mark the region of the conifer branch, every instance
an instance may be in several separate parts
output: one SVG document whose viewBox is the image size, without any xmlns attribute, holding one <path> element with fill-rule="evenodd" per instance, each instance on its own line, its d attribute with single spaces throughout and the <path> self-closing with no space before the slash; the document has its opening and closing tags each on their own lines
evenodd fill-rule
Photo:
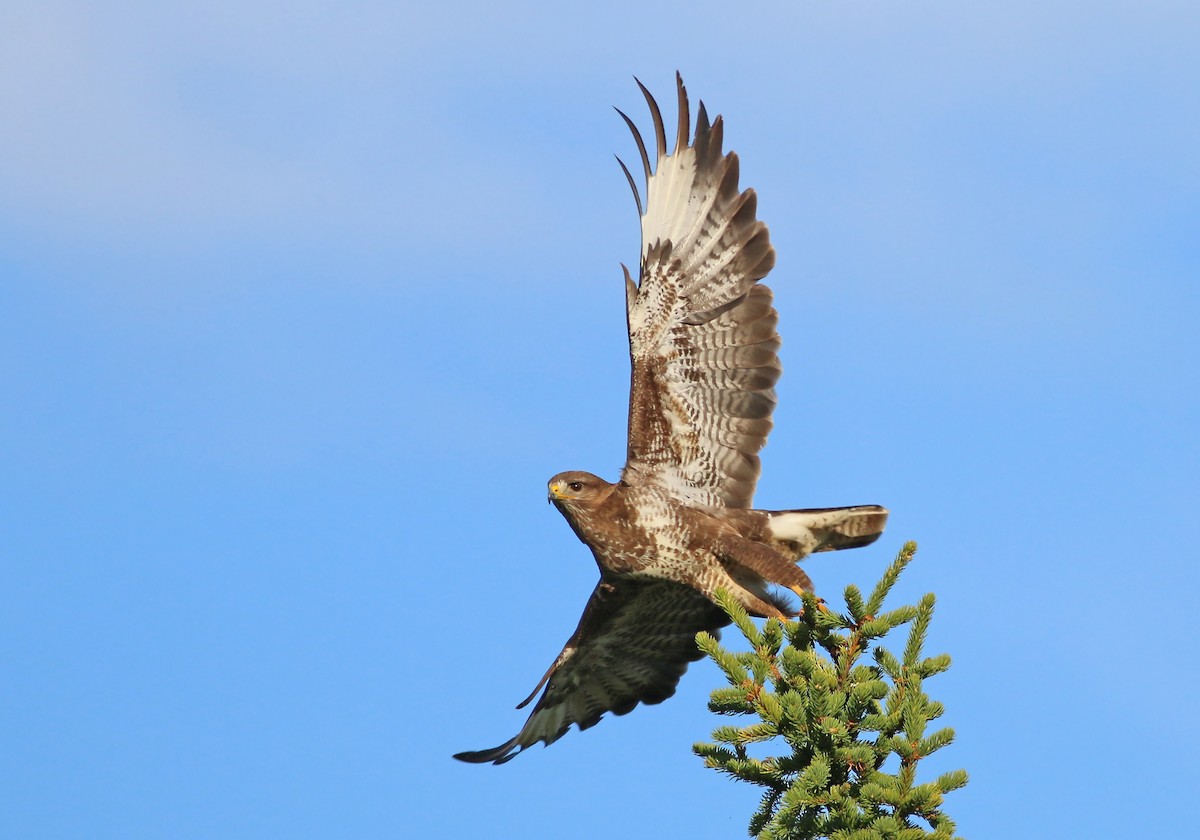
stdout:
<svg viewBox="0 0 1200 840">
<path fill-rule="evenodd" d="M 934 607 L 934 595 L 924 595 L 917 604 L 882 612 L 884 600 L 916 552 L 916 543 L 906 543 L 865 602 L 859 589 L 852 585 L 845 589 L 846 614 L 819 608 L 816 598 L 805 592 L 803 613 L 794 621 L 767 620 L 760 629 L 727 593 L 718 592 L 717 601 L 752 646 L 749 652 L 730 652 L 709 633 L 698 634 L 697 644 L 723 671 L 730 686 L 713 691 L 708 706 L 714 714 L 751 716 L 757 720 L 745 726 L 721 726 L 713 732 L 713 744 L 697 743 L 693 750 L 709 767 L 766 789 L 749 823 L 750 835 L 768 840 L 852 840 L 910 840 L 955 837 L 955 823 L 941 810 L 945 794 L 963 787 L 969 778 L 963 769 L 945 773 L 928 782 L 916 782 L 920 761 L 954 741 L 950 727 L 929 732 L 929 723 L 942 715 L 943 707 L 925 694 L 922 681 L 949 668 L 949 655 L 922 656 Z M 888 633 L 907 623 L 910 630 L 900 659 L 878 642 Z M 781 750 L 781 754 L 761 758 L 751 755 L 747 747 L 765 744 Z"/>
</svg>

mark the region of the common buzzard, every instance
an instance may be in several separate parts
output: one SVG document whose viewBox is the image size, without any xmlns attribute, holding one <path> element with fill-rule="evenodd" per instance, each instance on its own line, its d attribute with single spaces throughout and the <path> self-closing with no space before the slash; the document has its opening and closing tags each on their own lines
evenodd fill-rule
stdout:
<svg viewBox="0 0 1200 840">
<path fill-rule="evenodd" d="M 462 761 L 504 763 L 539 740 L 550 745 L 576 723 L 581 730 L 596 724 L 606 711 L 624 715 L 640 703 L 655 704 L 672 695 L 688 664 L 702 656 L 693 639 L 699 630 L 715 631 L 730 622 L 713 600 L 717 588 L 727 589 L 753 616 L 785 618 L 795 614 L 787 599 L 769 589 L 775 583 L 797 592 L 812 588 L 809 578 L 795 563 L 812 552 L 866 546 L 881 535 L 889 512 L 879 505 L 766 512 L 750 508 L 775 401 L 774 386 L 779 376 L 777 321 L 770 290 L 759 283 L 776 261 L 765 224 L 757 219 L 754 190 L 738 191 L 738 156 L 722 153 L 722 117 L 711 122 L 700 102 L 694 137 L 690 137 L 688 93 L 677 73 L 678 117 L 674 147 L 669 153 L 662 114 L 652 95 L 638 82 L 653 116 L 656 167 L 634 122 L 618 110 L 633 134 L 645 173 L 645 205 L 632 174 L 622 161 L 641 216 L 642 246 L 638 284 L 625 272 L 631 375 L 627 461 L 617 484 L 578 470 L 556 474 L 548 484 L 549 498 L 597 560 L 601 577 L 572 636 L 520 709 L 546 687 L 518 735 L 495 748 L 455 755 Z"/>
</svg>

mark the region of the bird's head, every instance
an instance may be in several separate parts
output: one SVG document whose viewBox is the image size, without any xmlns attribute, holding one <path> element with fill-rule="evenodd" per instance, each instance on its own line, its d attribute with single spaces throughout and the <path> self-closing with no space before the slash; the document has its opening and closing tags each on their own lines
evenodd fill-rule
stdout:
<svg viewBox="0 0 1200 840">
<path fill-rule="evenodd" d="M 588 506 L 602 501 L 611 491 L 613 485 L 590 473 L 579 471 L 570 471 L 556 474 L 548 483 L 548 500 L 559 506 Z"/>
</svg>

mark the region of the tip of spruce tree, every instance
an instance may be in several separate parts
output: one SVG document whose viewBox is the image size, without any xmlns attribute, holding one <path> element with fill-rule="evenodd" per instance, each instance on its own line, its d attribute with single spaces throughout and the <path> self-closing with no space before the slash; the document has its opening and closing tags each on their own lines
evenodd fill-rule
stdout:
<svg viewBox="0 0 1200 840">
<path fill-rule="evenodd" d="M 749 825 L 752 836 L 804 838 L 868 835 L 951 838 L 955 825 L 942 809 L 944 795 L 968 783 L 963 769 L 944 773 L 931 782 L 916 783 L 919 762 L 953 742 L 954 732 L 948 726 L 927 734 L 928 723 L 942 715 L 944 708 L 925 693 L 922 681 L 949 668 L 948 654 L 921 655 L 936 600 L 931 592 L 914 604 L 883 611 L 884 600 L 916 553 L 916 542 L 906 542 L 865 601 L 858 586 L 846 587 L 846 613 L 818 609 L 815 597 L 806 594 L 803 614 L 785 623 L 769 619 L 760 629 L 728 593 L 718 592 L 717 601 L 752 647 L 750 651 L 727 651 L 711 634 L 699 634 L 698 645 L 720 667 L 730 685 L 713 691 L 709 706 L 714 713 L 756 718 L 744 726 L 721 726 L 713 732 L 714 743 L 697 743 L 693 749 L 707 766 L 766 789 Z M 910 626 L 900 659 L 882 644 L 887 634 L 906 624 Z M 894 774 L 882 768 L 892 755 L 900 759 Z M 752 747 L 757 752 L 779 748 L 779 755 L 751 755 Z"/>
</svg>

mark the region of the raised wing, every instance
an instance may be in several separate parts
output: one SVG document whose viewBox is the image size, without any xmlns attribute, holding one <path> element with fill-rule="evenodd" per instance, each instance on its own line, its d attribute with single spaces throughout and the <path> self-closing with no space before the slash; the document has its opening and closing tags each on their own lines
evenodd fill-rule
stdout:
<svg viewBox="0 0 1200 840">
<path fill-rule="evenodd" d="M 693 504 L 749 508 L 760 471 L 759 453 L 770 430 L 775 399 L 773 387 L 779 376 L 777 317 L 769 288 L 757 284 L 775 264 L 766 226 L 755 218 L 756 198 L 753 190 L 738 191 L 738 157 L 721 152 L 723 129 L 720 115 L 711 125 L 701 102 L 694 139 L 690 141 L 687 91 L 677 73 L 679 113 L 674 150 L 668 154 L 664 124 L 657 102 L 639 82 L 653 116 L 657 160 L 653 171 L 645 143 L 631 120 L 622 113 L 636 140 L 646 175 L 644 207 L 633 177 L 622 162 L 641 214 L 642 242 L 639 283 L 635 286 L 626 269 L 627 309 L 632 367 L 627 464 L 622 478 L 629 483 L 652 482 L 666 487 L 677 497 Z"/>
<path fill-rule="evenodd" d="M 668 581 L 623 579 L 599 583 L 587 603 L 577 629 L 533 692 L 517 708 L 525 707 L 545 684 L 546 688 L 518 735 L 493 749 L 455 754 L 455 758 L 471 763 L 504 763 L 538 741 L 554 743 L 575 723 L 582 730 L 597 724 L 605 712 L 624 715 L 640 703 L 656 704 L 672 696 L 689 663 L 702 657 L 693 637 L 701 630 L 715 631 L 730 622 L 725 613 L 693 588 Z"/>
</svg>

